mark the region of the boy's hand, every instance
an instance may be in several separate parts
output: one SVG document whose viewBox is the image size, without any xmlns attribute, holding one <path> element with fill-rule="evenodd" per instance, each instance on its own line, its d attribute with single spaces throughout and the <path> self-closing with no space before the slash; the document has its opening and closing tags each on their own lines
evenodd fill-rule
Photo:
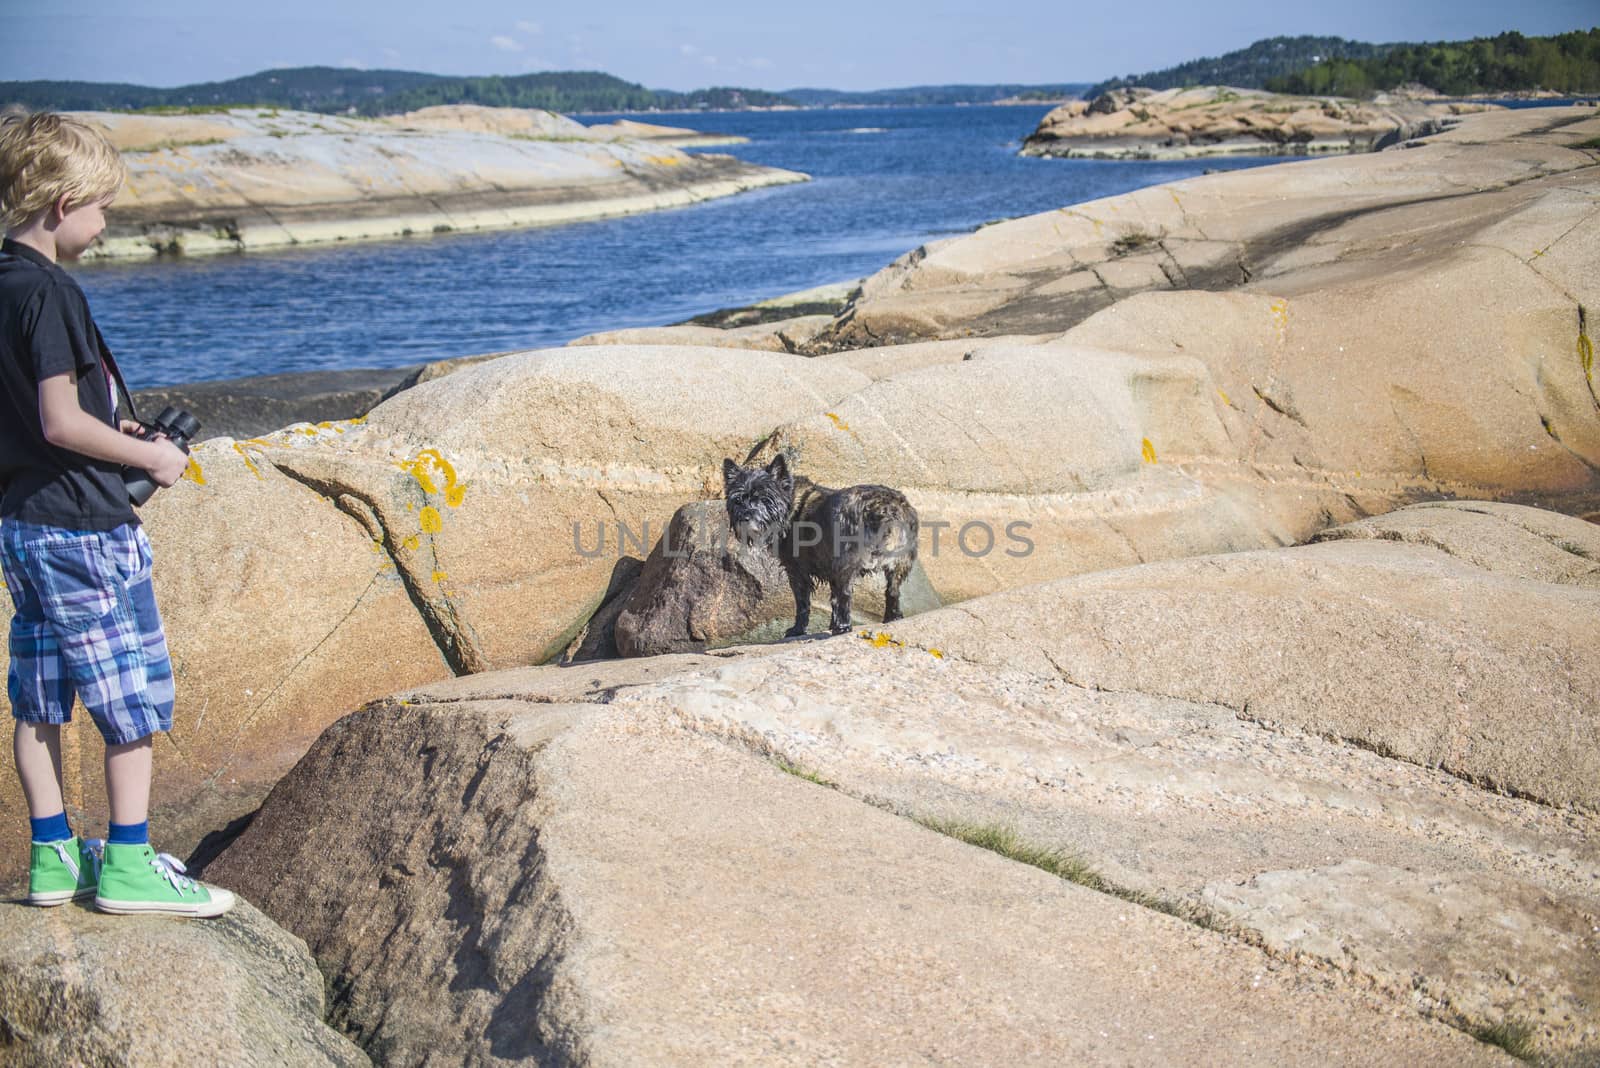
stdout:
<svg viewBox="0 0 1600 1068">
<path fill-rule="evenodd" d="M 154 463 L 146 468 L 154 481 L 161 487 L 170 487 L 180 479 L 188 467 L 190 457 L 164 437 L 160 437 L 150 443 L 154 450 Z"/>
<path fill-rule="evenodd" d="M 135 420 L 129 420 L 125 419 L 119 421 L 119 430 L 124 434 L 136 436 L 140 435 L 143 431 L 143 425 Z"/>
</svg>

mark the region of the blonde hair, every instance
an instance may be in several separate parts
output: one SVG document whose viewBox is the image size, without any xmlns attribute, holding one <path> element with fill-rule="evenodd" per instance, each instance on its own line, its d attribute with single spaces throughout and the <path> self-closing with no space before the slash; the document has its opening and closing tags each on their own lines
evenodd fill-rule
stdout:
<svg viewBox="0 0 1600 1068">
<path fill-rule="evenodd" d="M 98 129 L 76 118 L 51 112 L 27 113 L 12 112 L 0 116 L 0 221 L 7 230 L 30 222 L 65 196 L 74 205 L 99 200 L 117 194 L 128 174 L 120 153 Z"/>
</svg>

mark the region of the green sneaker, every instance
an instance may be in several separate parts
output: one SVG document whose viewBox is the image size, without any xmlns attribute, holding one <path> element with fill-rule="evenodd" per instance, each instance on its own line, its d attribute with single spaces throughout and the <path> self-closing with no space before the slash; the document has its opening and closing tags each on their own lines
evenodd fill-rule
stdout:
<svg viewBox="0 0 1600 1068">
<path fill-rule="evenodd" d="M 27 903 L 34 905 L 53 906 L 91 896 L 96 893 L 100 865 L 99 848 L 100 840 L 85 841 L 75 837 L 48 843 L 32 842 Z"/>
<path fill-rule="evenodd" d="M 147 844 L 120 844 L 107 842 L 94 906 L 101 911 L 118 914 L 162 913 L 198 917 L 215 917 L 228 911 L 235 903 L 235 895 L 224 889 L 208 886 L 185 876 L 185 866 L 169 854 L 158 854 Z"/>
</svg>

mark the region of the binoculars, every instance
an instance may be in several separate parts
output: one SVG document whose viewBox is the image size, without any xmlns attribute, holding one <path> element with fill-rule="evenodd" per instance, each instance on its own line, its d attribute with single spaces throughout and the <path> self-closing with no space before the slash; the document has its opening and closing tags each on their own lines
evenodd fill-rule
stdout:
<svg viewBox="0 0 1600 1068">
<path fill-rule="evenodd" d="M 143 440 L 154 440 L 159 436 L 164 435 L 185 453 L 189 453 L 189 443 L 200 427 L 199 421 L 188 411 L 170 406 L 163 410 L 153 423 L 141 423 L 143 429 L 137 436 Z M 123 468 L 123 477 L 131 503 L 137 506 L 144 505 L 159 487 L 146 471 L 133 468 Z"/>
</svg>

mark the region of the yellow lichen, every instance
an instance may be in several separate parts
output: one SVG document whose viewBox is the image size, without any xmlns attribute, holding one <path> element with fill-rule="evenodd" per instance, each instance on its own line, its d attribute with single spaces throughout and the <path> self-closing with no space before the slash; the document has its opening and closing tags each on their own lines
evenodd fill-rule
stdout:
<svg viewBox="0 0 1600 1068">
<path fill-rule="evenodd" d="M 1279 299 L 1273 301 L 1270 306 L 1270 310 L 1278 337 L 1280 342 L 1286 339 L 1288 320 L 1288 308 L 1286 300 Z"/>
<path fill-rule="evenodd" d="M 926 650 L 934 657 L 938 659 L 943 659 L 946 655 L 939 649 L 933 648 Z"/>
<path fill-rule="evenodd" d="M 859 635 L 862 639 L 867 640 L 873 648 L 904 648 L 904 642 L 893 638 L 890 634 L 880 631 L 875 633 L 871 631 L 863 630 Z"/>
<path fill-rule="evenodd" d="M 248 470 L 258 478 L 264 480 L 264 477 L 259 470 L 246 451 L 246 443 L 236 442 L 232 446 L 234 450 L 242 459 Z"/>
<path fill-rule="evenodd" d="M 419 525 L 424 534 L 438 534 L 442 528 L 442 518 L 438 510 L 430 505 L 422 508 L 419 514 Z"/>
<path fill-rule="evenodd" d="M 436 584 L 442 583 L 446 580 L 447 576 L 446 572 L 437 570 L 432 572 L 432 581 Z"/>
<path fill-rule="evenodd" d="M 1157 463 L 1157 454 L 1155 448 L 1152 443 L 1147 437 L 1142 440 L 1142 457 L 1144 462 L 1151 464 Z"/>
<path fill-rule="evenodd" d="M 194 457 L 190 456 L 188 464 L 183 476 L 189 479 L 199 485 L 206 485 L 206 480 L 200 465 Z"/>
<path fill-rule="evenodd" d="M 402 546 L 409 551 L 416 551 L 420 544 L 419 538 L 415 535 L 411 535 L 402 540 Z"/>
<path fill-rule="evenodd" d="M 1225 404 L 1231 406 L 1231 400 L 1226 392 L 1219 388 L 1218 387 L 1217 392 Z"/>
<path fill-rule="evenodd" d="M 398 466 L 413 476 L 426 494 L 434 494 L 441 491 L 431 472 L 437 473 L 443 480 L 443 490 L 447 501 L 453 508 L 459 505 L 464 496 L 464 485 L 459 485 L 455 468 L 436 449 L 424 449 L 412 461 L 398 462 Z"/>
<path fill-rule="evenodd" d="M 837 428 L 844 431 L 849 432 L 850 428 L 848 424 L 843 421 L 836 413 L 830 412 L 824 412 L 825 416 L 830 419 Z"/>
</svg>

